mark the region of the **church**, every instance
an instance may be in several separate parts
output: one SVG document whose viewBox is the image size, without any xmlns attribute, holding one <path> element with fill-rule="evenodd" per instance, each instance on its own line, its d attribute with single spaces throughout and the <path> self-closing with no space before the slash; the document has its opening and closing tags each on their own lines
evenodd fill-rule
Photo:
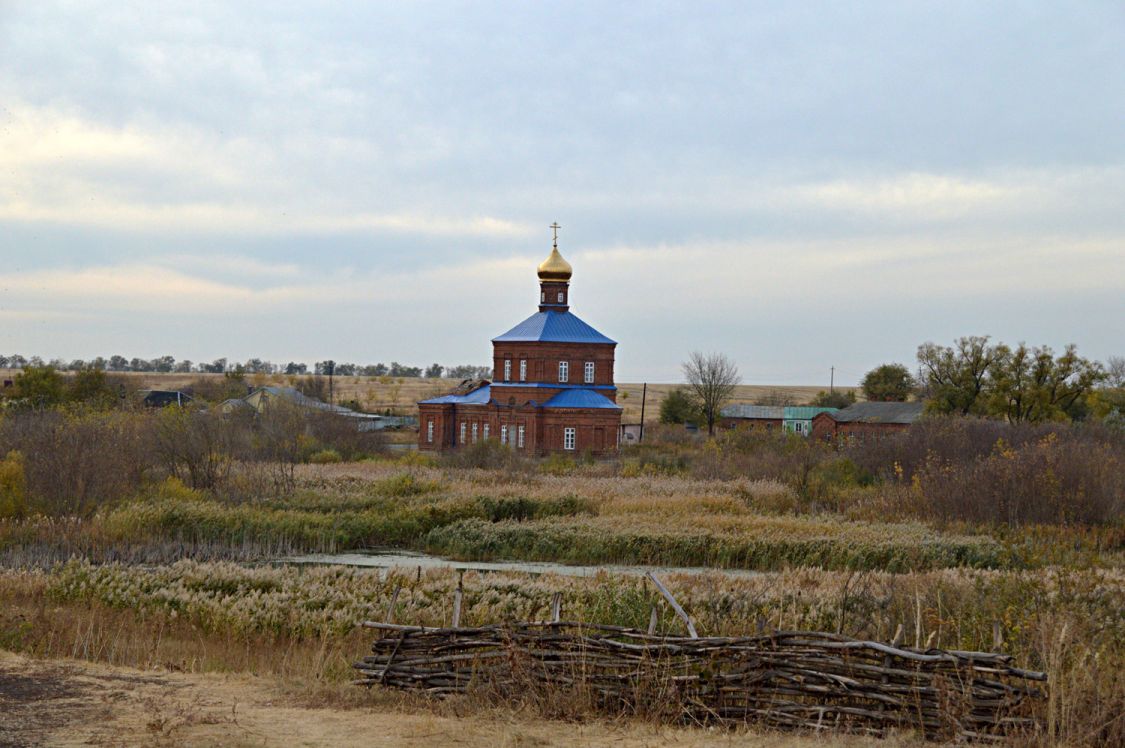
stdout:
<svg viewBox="0 0 1125 748">
<path fill-rule="evenodd" d="M 493 340 L 493 382 L 479 381 L 475 387 L 419 402 L 419 449 L 439 451 L 456 449 L 482 440 L 496 439 L 519 453 L 538 456 L 556 452 L 607 455 L 617 453 L 622 409 L 616 403 L 617 390 L 614 383 L 615 342 L 570 312 L 569 297 L 572 268 L 558 251 L 556 223 L 552 252 L 538 268 L 540 290 L 538 311 Z"/>
</svg>

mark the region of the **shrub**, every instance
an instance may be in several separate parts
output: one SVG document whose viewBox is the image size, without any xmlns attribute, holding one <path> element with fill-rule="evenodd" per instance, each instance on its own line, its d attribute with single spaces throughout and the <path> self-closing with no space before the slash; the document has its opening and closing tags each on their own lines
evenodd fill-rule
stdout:
<svg viewBox="0 0 1125 748">
<path fill-rule="evenodd" d="M 153 417 L 148 413 L 94 412 L 83 410 L 55 410 L 43 412 L 23 412 L 14 414 L 0 421 L 0 455 L 15 450 L 23 454 L 27 503 L 32 511 L 53 515 L 89 513 L 100 503 L 134 495 L 160 464 L 153 449 L 155 431 Z"/>
<path fill-rule="evenodd" d="M 499 440 L 490 438 L 477 441 L 457 450 L 444 454 L 441 459 L 442 463 L 450 467 L 463 468 L 496 469 L 527 469 L 527 461 L 508 446 L 500 443 Z"/>
<path fill-rule="evenodd" d="M 0 518 L 20 518 L 26 515 L 28 511 L 26 481 L 23 455 L 17 451 L 10 451 L 0 462 Z"/>
<path fill-rule="evenodd" d="M 886 485 L 908 485 L 914 489 L 910 493 L 896 492 L 903 508 L 918 516 L 941 520 L 1016 525 L 1036 523 L 1120 524 L 1125 507 L 1125 436 L 1096 424 L 1015 424 L 972 418 L 929 418 L 890 438 L 852 445 L 846 452 L 860 470 L 883 479 Z"/>
<path fill-rule="evenodd" d="M 342 461 L 340 453 L 333 449 L 323 449 L 310 455 L 307 461 L 313 464 L 325 464 L 338 463 Z"/>
</svg>

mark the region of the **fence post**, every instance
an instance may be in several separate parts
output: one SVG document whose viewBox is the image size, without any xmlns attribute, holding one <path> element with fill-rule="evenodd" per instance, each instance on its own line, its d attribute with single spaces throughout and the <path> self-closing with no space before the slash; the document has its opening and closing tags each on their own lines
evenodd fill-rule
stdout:
<svg viewBox="0 0 1125 748">
<path fill-rule="evenodd" d="M 386 623 L 394 623 L 394 611 L 401 589 L 401 585 L 395 587 L 395 589 L 388 604 L 387 611 L 385 618 Z"/>
<path fill-rule="evenodd" d="M 654 574 L 650 571 L 646 575 L 655 585 L 677 614 L 685 622 L 690 638 L 698 638 L 698 635 L 691 619 L 666 587 L 660 582 Z"/>
</svg>

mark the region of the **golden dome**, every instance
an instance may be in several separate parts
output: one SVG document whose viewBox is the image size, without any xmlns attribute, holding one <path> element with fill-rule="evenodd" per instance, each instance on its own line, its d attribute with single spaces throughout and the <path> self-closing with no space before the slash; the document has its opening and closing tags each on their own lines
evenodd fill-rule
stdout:
<svg viewBox="0 0 1125 748">
<path fill-rule="evenodd" d="M 572 267 L 561 255 L 555 246 L 548 258 L 538 266 L 538 276 L 541 281 L 554 281 L 569 282 L 572 275 Z"/>
</svg>

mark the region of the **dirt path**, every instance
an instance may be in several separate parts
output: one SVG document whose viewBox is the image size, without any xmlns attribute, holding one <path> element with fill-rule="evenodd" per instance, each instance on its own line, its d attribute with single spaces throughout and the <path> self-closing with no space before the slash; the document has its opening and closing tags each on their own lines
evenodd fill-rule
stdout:
<svg viewBox="0 0 1125 748">
<path fill-rule="evenodd" d="M 285 693 L 277 682 L 245 675 L 150 672 L 71 660 L 41 661 L 0 651 L 0 748 L 23 748 L 27 746 L 293 746 L 455 746 L 495 748 L 566 745 L 639 747 L 663 745 L 690 747 L 724 745 L 797 748 L 824 744 L 824 738 L 682 729 L 663 729 L 640 725 L 575 724 L 490 716 L 444 717 L 423 707 L 412 712 L 390 704 L 359 704 L 349 708 L 317 707 Z M 874 744 L 888 748 L 902 743 L 832 737 L 832 745 L 858 746 Z"/>
</svg>

